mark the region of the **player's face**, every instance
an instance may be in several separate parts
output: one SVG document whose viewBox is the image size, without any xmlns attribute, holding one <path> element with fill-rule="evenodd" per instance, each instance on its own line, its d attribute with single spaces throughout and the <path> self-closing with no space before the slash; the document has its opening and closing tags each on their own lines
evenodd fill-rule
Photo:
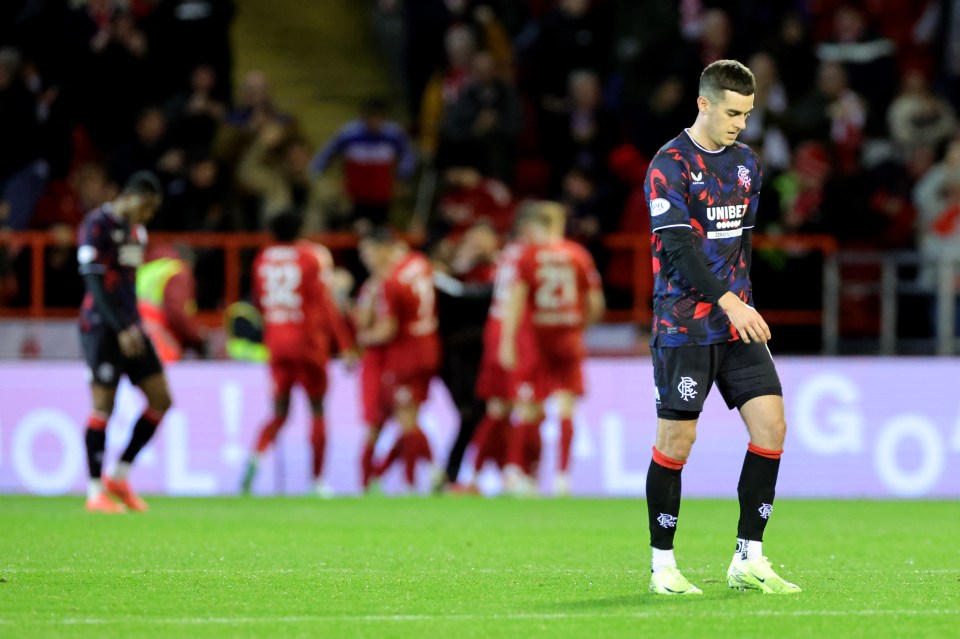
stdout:
<svg viewBox="0 0 960 639">
<path fill-rule="evenodd" d="M 707 101 L 706 115 L 708 131 L 711 140 L 718 148 L 732 145 L 746 126 L 747 119 L 754 106 L 754 95 L 744 95 L 726 89 L 722 98 L 718 102 Z"/>
<path fill-rule="evenodd" d="M 136 224 L 146 224 L 153 218 L 160 206 L 160 197 L 156 195 L 144 194 L 131 194 L 127 196 L 127 217 L 130 222 Z"/>
</svg>

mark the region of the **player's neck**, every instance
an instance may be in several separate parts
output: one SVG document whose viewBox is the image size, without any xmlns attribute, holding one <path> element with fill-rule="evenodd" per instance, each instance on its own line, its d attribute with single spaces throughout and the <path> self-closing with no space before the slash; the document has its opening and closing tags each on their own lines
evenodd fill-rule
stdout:
<svg viewBox="0 0 960 639">
<path fill-rule="evenodd" d="M 699 117 L 693 125 L 686 130 L 688 135 L 696 145 L 709 152 L 717 152 L 723 150 L 724 146 L 716 143 L 711 140 L 707 134 L 706 127 L 702 125 Z"/>
</svg>

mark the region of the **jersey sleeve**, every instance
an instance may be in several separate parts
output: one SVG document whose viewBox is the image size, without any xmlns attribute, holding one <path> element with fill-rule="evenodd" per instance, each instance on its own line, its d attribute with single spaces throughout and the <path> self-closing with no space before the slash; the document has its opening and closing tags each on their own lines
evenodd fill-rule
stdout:
<svg viewBox="0 0 960 639">
<path fill-rule="evenodd" d="M 687 201 L 689 182 L 689 172 L 685 164 L 677 158 L 672 156 L 669 151 L 661 150 L 654 158 L 648 170 L 645 188 L 651 220 L 651 232 L 656 232 L 664 228 L 685 226 L 692 227 Z"/>
<path fill-rule="evenodd" d="M 753 175 L 756 177 L 752 180 L 749 199 L 748 208 L 743 221 L 742 228 L 745 230 L 753 229 L 756 224 L 757 212 L 760 200 L 760 193 L 762 185 L 762 168 L 758 157 L 753 153 L 754 169 Z"/>
<path fill-rule="evenodd" d="M 78 231 L 78 249 L 77 256 L 79 267 L 79 271 L 81 275 L 106 273 L 107 268 L 107 256 L 106 245 L 110 240 L 108 230 L 102 226 L 101 217 L 89 216 L 81 225 Z"/>
</svg>

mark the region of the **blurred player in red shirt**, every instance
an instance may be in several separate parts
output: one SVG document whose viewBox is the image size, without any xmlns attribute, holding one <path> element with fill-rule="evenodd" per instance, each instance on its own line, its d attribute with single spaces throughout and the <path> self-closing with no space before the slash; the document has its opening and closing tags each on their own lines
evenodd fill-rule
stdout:
<svg viewBox="0 0 960 639">
<path fill-rule="evenodd" d="M 392 410 L 392 403 L 387 402 L 382 387 L 386 346 L 381 344 L 369 344 L 364 347 L 360 362 L 360 393 L 362 418 L 367 430 L 367 436 L 361 456 L 361 471 L 362 485 L 365 490 L 369 488 L 371 480 L 375 478 L 374 451 L 377 440 L 382 429 Z M 371 275 L 360 288 L 353 314 L 353 320 L 358 334 L 373 328 L 376 322 L 378 308 L 383 308 L 382 291 L 382 280 L 375 275 Z M 369 271 L 373 272 L 373 265 L 366 264 Z"/>
<path fill-rule="evenodd" d="M 502 321 L 517 272 L 517 264 L 531 235 L 532 217 L 528 209 L 524 209 L 516 220 L 516 238 L 504 247 L 497 260 L 492 301 L 484 328 L 483 341 L 483 354 L 476 386 L 476 395 L 486 401 L 486 412 L 477 429 L 474 439 L 475 454 L 474 467 L 475 473 L 471 491 L 476 493 L 479 474 L 487 461 L 492 461 L 503 471 L 510 461 L 511 482 L 515 484 L 521 475 L 530 476 L 534 471 L 526 461 L 539 459 L 539 454 L 526 456 L 519 450 L 509 454 L 513 428 L 510 419 L 513 399 L 515 395 L 514 372 L 505 370 L 498 360 Z M 528 313 L 523 316 L 517 337 L 519 360 L 528 364 L 535 356 L 533 337 Z M 517 427 L 525 432 L 533 428 L 539 436 L 540 419 L 538 410 L 534 415 L 519 415 L 522 425 Z M 517 444 L 526 443 L 526 438 L 517 437 Z M 527 425 L 523 420 L 524 416 L 531 424 Z"/>
<path fill-rule="evenodd" d="M 528 205 L 532 210 L 531 239 L 517 263 L 517 272 L 502 321 L 499 360 L 504 369 L 517 371 L 517 405 L 521 413 L 532 404 L 539 404 L 551 395 L 556 397 L 560 419 L 560 443 L 559 468 L 555 480 L 555 493 L 570 494 L 569 467 L 573 435 L 573 416 L 576 399 L 584 394 L 582 367 L 586 354 L 584 342 L 585 327 L 601 319 L 605 304 L 598 274 L 592 258 L 583 246 L 564 238 L 565 211 L 561 204 L 550 202 L 539 202 Z M 535 368 L 527 367 L 520 359 L 518 333 L 525 312 L 529 314 L 536 346 Z M 517 430 L 518 435 L 526 437 L 533 435 Z"/>
<path fill-rule="evenodd" d="M 295 384 L 301 386 L 309 398 L 312 413 L 311 444 L 313 459 L 314 490 L 322 497 L 332 496 L 332 491 L 322 477 L 326 437 L 323 402 L 327 387 L 327 366 L 331 341 L 335 340 L 341 353 L 352 358 L 353 342 L 344 319 L 334 302 L 331 292 L 333 261 L 326 247 L 298 239 L 302 221 L 298 214 L 289 212 L 276 216 L 271 224 L 276 243 L 265 248 L 258 254 L 253 266 L 253 293 L 255 305 L 262 311 L 264 323 L 264 342 L 270 353 L 270 369 L 273 383 L 274 415 L 262 428 L 243 477 L 242 492 L 249 493 L 261 459 L 272 444 L 288 416 L 291 390 Z"/>
<path fill-rule="evenodd" d="M 363 262 L 371 267 L 373 276 L 382 280 L 382 294 L 373 325 L 358 332 L 358 342 L 364 346 L 382 346 L 384 350 L 380 392 L 404 432 L 385 459 L 377 465 L 376 474 L 380 475 L 397 459 L 403 459 L 407 483 L 413 488 L 417 459 L 433 460 L 429 444 L 418 423 L 420 405 L 427 399 L 430 381 L 438 370 L 440 350 L 436 306 L 431 264 L 423 254 L 412 250 L 387 229 L 378 228 L 366 236 L 360 244 Z"/>
</svg>

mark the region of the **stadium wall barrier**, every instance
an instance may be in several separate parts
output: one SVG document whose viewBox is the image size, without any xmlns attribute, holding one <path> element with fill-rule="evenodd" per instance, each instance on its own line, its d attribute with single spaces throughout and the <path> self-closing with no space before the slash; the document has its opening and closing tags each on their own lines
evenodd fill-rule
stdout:
<svg viewBox="0 0 960 639">
<path fill-rule="evenodd" d="M 778 489 L 780 497 L 960 498 L 960 393 L 956 392 L 960 360 L 905 358 L 780 358 L 777 363 L 783 381 L 789 429 Z M 175 403 L 153 443 L 142 453 L 132 478 L 144 493 L 199 496 L 236 493 L 248 448 L 268 411 L 268 377 L 263 366 L 233 363 L 184 362 L 168 368 Z M 50 495 L 82 492 L 85 485 L 84 423 L 89 409 L 86 368 L 79 362 L 33 363 L 0 362 L 0 492 Z M 588 395 L 577 411 L 572 483 L 575 495 L 642 496 L 655 428 L 652 375 L 648 358 L 594 359 L 587 364 Z M 702 417 L 696 446 L 684 472 L 684 495 L 734 498 L 747 437 L 736 411 L 728 411 L 715 390 Z M 334 363 L 326 407 L 328 430 L 327 479 L 341 495 L 359 492 L 359 453 L 364 434 L 358 415 L 357 376 Z M 260 494 L 297 494 L 309 491 L 308 415 L 303 396 L 295 396 L 290 420 L 263 466 L 255 488 Z M 454 434 L 455 415 L 444 387 L 435 382 L 422 422 L 436 454 L 444 457 Z M 108 432 L 107 469 L 117 460 L 143 403 L 139 392 L 124 384 Z M 550 487 L 556 454 L 558 424 L 551 405 L 544 426 L 543 487 Z M 489 469 L 480 479 L 484 491 L 496 492 L 499 480 Z M 399 489 L 399 469 L 390 470 L 384 482 L 385 493 Z M 381 453 L 397 434 L 389 426 L 380 445 Z M 425 468 L 420 472 L 424 490 L 429 479 Z M 471 468 L 469 452 L 461 480 Z"/>
</svg>

